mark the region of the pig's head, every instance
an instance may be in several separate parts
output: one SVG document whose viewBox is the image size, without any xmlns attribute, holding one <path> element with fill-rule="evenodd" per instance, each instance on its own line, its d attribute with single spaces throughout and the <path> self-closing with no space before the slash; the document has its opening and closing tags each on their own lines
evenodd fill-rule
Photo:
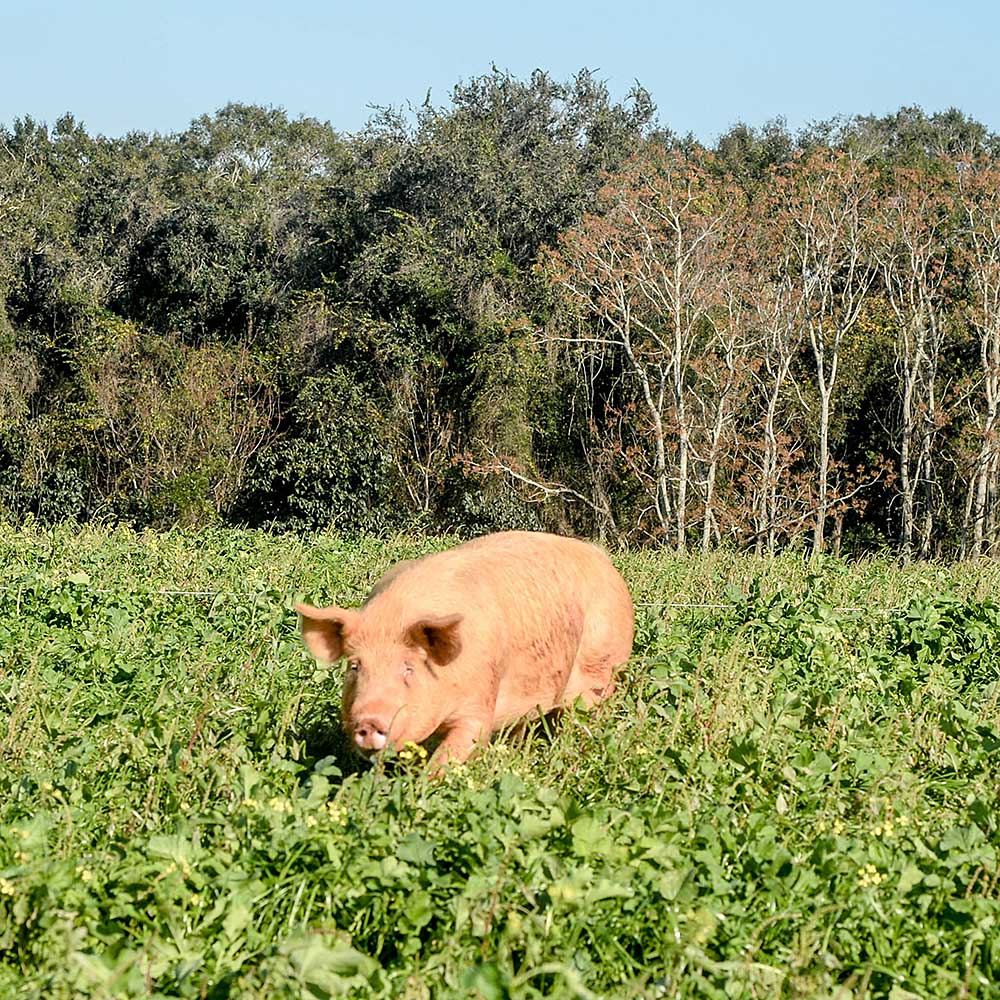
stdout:
<svg viewBox="0 0 1000 1000">
<path fill-rule="evenodd" d="M 347 660 L 342 701 L 342 723 L 358 752 L 370 757 L 389 744 L 400 747 L 409 742 L 420 743 L 432 736 L 446 718 L 448 707 L 441 688 L 441 673 L 461 652 L 459 628 L 463 616 L 422 617 L 395 629 L 387 629 L 383 622 L 367 622 L 363 611 L 332 607 L 319 609 L 303 604 L 297 605 L 304 643 L 318 659 L 326 661 Z"/>
</svg>

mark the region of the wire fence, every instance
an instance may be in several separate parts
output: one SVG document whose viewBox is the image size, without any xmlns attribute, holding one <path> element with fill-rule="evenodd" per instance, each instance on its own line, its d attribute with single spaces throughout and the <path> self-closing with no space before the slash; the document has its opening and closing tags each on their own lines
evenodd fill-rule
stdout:
<svg viewBox="0 0 1000 1000">
<path fill-rule="evenodd" d="M 241 598 L 245 599 L 259 597 L 261 592 L 244 591 L 162 589 L 138 591 L 147 596 L 220 598 Z M 634 608 L 666 610 L 731 610 L 737 606 L 733 603 L 711 603 L 664 601 L 634 601 Z M 904 612 L 904 607 L 838 606 L 830 610 L 839 613 L 859 613 L 864 612 L 889 615 Z M 358 601 L 360 594 L 333 594 L 333 601 L 347 603 Z M 89 593 L 104 594 L 118 594 L 121 590 L 114 588 L 93 587 L 84 585 Z M 23 587 L 0 586 L 0 593 L 5 592 L 23 591 Z"/>
</svg>

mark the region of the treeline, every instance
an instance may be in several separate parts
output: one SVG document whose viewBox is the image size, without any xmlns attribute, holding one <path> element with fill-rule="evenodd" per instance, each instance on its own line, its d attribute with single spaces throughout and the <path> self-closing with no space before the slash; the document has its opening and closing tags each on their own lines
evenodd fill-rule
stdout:
<svg viewBox="0 0 1000 1000">
<path fill-rule="evenodd" d="M 234 104 L 174 135 L 92 136 L 69 116 L 49 128 L 25 118 L 0 129 L 0 518 L 104 519 L 151 525 L 220 521 L 288 529 L 477 531 L 537 526 L 680 548 L 732 545 L 764 551 L 795 544 L 858 551 L 893 545 L 905 556 L 993 554 L 998 549 L 1000 348 L 1000 142 L 957 110 L 929 116 L 917 109 L 825 123 L 794 136 L 778 121 L 757 129 L 737 125 L 710 149 L 657 125 L 652 97 L 639 87 L 619 103 L 586 71 L 563 85 L 538 72 L 525 82 L 496 71 L 456 88 L 447 107 L 424 106 L 408 116 L 386 109 L 355 136 L 272 109 Z"/>
</svg>

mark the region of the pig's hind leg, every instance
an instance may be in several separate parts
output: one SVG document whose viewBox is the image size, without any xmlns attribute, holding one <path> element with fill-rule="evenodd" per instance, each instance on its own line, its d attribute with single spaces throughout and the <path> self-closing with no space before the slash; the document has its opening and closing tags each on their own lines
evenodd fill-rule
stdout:
<svg viewBox="0 0 1000 1000">
<path fill-rule="evenodd" d="M 614 669 L 616 665 L 607 656 L 597 658 L 578 656 L 572 669 L 562 700 L 562 705 L 569 708 L 579 697 L 587 709 L 592 708 L 611 694 L 614 689 Z"/>
<path fill-rule="evenodd" d="M 616 669 L 627 661 L 631 652 L 631 635 L 619 628 L 615 628 L 603 615 L 593 615 L 586 621 L 578 652 L 573 664 L 562 701 L 563 706 L 570 706 L 579 696 L 588 710 L 609 697 L 614 689 Z"/>
</svg>

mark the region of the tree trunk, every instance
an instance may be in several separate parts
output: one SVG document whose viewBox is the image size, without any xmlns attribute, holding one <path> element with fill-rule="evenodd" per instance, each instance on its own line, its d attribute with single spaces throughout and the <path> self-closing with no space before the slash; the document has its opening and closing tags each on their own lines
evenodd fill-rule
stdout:
<svg viewBox="0 0 1000 1000">
<path fill-rule="evenodd" d="M 841 554 L 841 547 L 844 515 L 839 513 L 834 516 L 834 528 L 832 540 L 832 553 L 835 558 L 839 558 Z"/>
<path fill-rule="evenodd" d="M 674 299 L 674 335 L 672 367 L 673 373 L 673 388 L 678 427 L 678 477 L 676 511 L 676 547 L 679 554 L 686 551 L 686 506 L 690 437 L 684 388 L 684 329 L 680 294 L 675 294 Z M 678 232 L 674 274 L 675 290 L 682 287 L 681 279 L 683 254 L 681 238 Z"/>
<path fill-rule="evenodd" d="M 712 534 L 715 527 L 715 520 L 713 510 L 715 480 L 717 473 L 717 460 L 713 459 L 706 474 L 704 506 L 704 516 L 702 536 L 702 552 L 706 554 L 710 551 Z"/>
<path fill-rule="evenodd" d="M 902 504 L 900 528 L 901 555 L 904 562 L 909 562 L 912 556 L 914 525 L 914 492 L 910 465 L 911 461 L 912 433 L 912 406 L 913 386 L 908 364 L 904 376 L 904 384 L 901 405 L 900 460 L 900 487 Z"/>
<path fill-rule="evenodd" d="M 990 496 L 995 487 L 995 445 L 994 436 L 1000 402 L 1000 327 L 981 337 L 981 362 L 984 375 L 984 390 L 986 406 L 982 430 L 982 441 L 977 463 L 975 497 L 973 516 L 973 536 L 972 555 L 978 556 L 986 553 L 995 540 L 987 530 L 987 520 Z"/>
<path fill-rule="evenodd" d="M 813 552 L 816 556 L 824 550 L 825 540 L 825 525 L 827 514 L 829 467 L 829 433 L 830 411 L 830 391 L 821 387 L 821 407 L 820 418 L 818 482 L 816 516 L 813 535 Z"/>
</svg>

